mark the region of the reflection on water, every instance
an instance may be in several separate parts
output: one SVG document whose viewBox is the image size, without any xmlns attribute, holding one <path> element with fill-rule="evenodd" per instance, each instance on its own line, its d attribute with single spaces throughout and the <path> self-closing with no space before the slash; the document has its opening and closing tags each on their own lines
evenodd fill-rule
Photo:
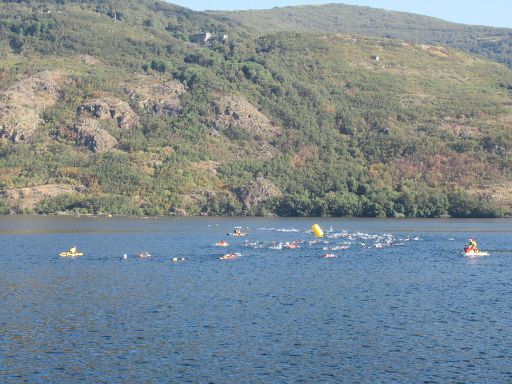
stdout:
<svg viewBox="0 0 512 384">
<path fill-rule="evenodd" d="M 224 218 L 174 219 L 6 217 L 0 219 L 0 329 L 0 375 L 2 383 L 125 382 L 229 383 L 254 382 L 290 383 L 381 382 L 511 382 L 510 350 L 512 335 L 509 331 L 512 314 L 512 270 L 510 220 L 317 220 L 326 233 L 325 239 L 315 239 L 310 231 L 312 219 L 228 219 Z M 467 261 L 460 253 L 469 236 L 476 236 L 481 248 L 492 255 Z M 74 245 L 86 255 L 75 259 L 59 258 L 56 254 Z M 237 238 L 227 235 L 239 224 L 249 236 Z M 229 252 L 242 254 L 238 259 L 222 261 L 217 258 Z M 221 249 L 214 244 L 224 238 L 231 246 Z M 140 259 L 134 255 L 148 251 L 153 257 Z M 334 254 L 336 258 L 320 258 L 327 252 Z M 172 262 L 173 257 L 186 258 L 183 262 Z M 287 243 L 298 245 L 291 249 L 282 246 Z"/>
</svg>

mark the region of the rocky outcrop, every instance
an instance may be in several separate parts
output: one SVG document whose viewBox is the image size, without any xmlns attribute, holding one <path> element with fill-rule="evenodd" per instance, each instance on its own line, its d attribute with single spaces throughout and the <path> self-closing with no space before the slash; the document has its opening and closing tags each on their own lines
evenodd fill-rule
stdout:
<svg viewBox="0 0 512 384">
<path fill-rule="evenodd" d="M 213 102 L 214 109 L 216 114 L 212 121 L 215 127 L 224 129 L 238 126 L 244 129 L 253 136 L 257 135 L 268 139 L 281 134 L 281 128 L 275 125 L 262 113 L 253 105 L 241 96 L 223 96 Z"/>
<path fill-rule="evenodd" d="M 23 106 L 33 109 L 39 113 L 46 108 L 55 104 L 57 100 L 61 97 L 61 86 L 64 80 L 64 75 L 58 72 L 45 71 L 37 75 L 27 78 L 16 83 L 6 90 L 0 97 L 5 102 L 12 105 Z"/>
<path fill-rule="evenodd" d="M 42 121 L 38 115 L 45 109 L 52 106 L 58 101 L 61 96 L 61 86 L 65 78 L 61 73 L 46 71 L 35 76 L 27 78 L 16 83 L 0 94 L 0 136 L 8 139 L 16 143 L 21 140 L 30 141 L 32 135 L 37 129 Z"/>
<path fill-rule="evenodd" d="M 11 200 L 17 205 L 19 209 L 32 209 L 45 198 L 53 197 L 65 194 L 71 194 L 84 192 L 86 190 L 85 186 L 76 186 L 60 184 L 52 184 L 48 185 L 6 190 L 5 197 Z"/>
<path fill-rule="evenodd" d="M 41 121 L 37 112 L 33 109 L 23 106 L 8 104 L 4 104 L 0 102 L 0 137 L 6 138 L 15 143 L 19 142 L 21 140 L 29 140 L 34 132 L 38 127 Z"/>
<path fill-rule="evenodd" d="M 169 215 L 174 216 L 181 217 L 185 217 L 189 216 L 188 212 L 184 209 L 174 207 L 169 211 Z"/>
<path fill-rule="evenodd" d="M 235 191 L 239 200 L 243 205 L 245 209 L 251 209 L 255 207 L 261 203 L 275 197 L 281 197 L 282 193 L 274 184 L 267 180 L 261 177 L 240 188 Z"/>
<path fill-rule="evenodd" d="M 254 150 L 254 156 L 255 156 L 260 159 L 272 159 L 278 156 L 279 152 L 279 150 L 278 149 L 267 142 L 263 141 L 257 141 L 253 148 Z"/>
<path fill-rule="evenodd" d="M 142 109 L 148 110 L 158 115 L 168 114 L 172 115 L 176 115 L 180 113 L 182 109 L 182 105 L 181 96 L 186 93 L 186 89 L 184 85 L 177 81 L 171 80 L 163 82 L 150 76 L 141 76 L 136 79 L 135 84 L 130 84 L 127 91 L 130 99 L 137 103 L 138 107 Z"/>
<path fill-rule="evenodd" d="M 88 117 L 100 120 L 109 120 L 117 127 L 121 129 L 130 129 L 136 126 L 139 120 L 138 116 L 127 103 L 114 97 L 105 97 L 101 98 L 93 99 L 82 104 L 78 109 L 77 113 L 79 117 L 84 118 Z"/>
<path fill-rule="evenodd" d="M 100 61 L 100 60 L 93 56 L 86 54 L 81 54 L 83 55 L 79 55 L 79 59 L 88 65 L 95 65 L 101 62 Z"/>
<path fill-rule="evenodd" d="M 97 153 L 106 152 L 114 148 L 118 143 L 116 139 L 100 126 L 99 121 L 91 118 L 81 118 L 75 121 L 70 130 L 76 134 L 76 140 L 77 144 L 85 147 L 92 151 Z"/>
<path fill-rule="evenodd" d="M 208 135 L 212 137 L 220 137 L 221 135 L 221 133 L 219 131 L 212 127 L 211 126 L 208 130 Z"/>
<path fill-rule="evenodd" d="M 127 103 L 114 97 L 108 96 L 89 100 L 83 103 L 77 110 L 77 118 L 70 128 L 69 128 L 78 145 L 82 146 L 94 152 L 100 153 L 109 151 L 115 148 L 118 144 L 117 140 L 104 128 L 102 122 L 106 122 L 112 126 L 112 128 L 129 129 L 135 127 L 139 120 L 138 116 Z"/>
</svg>

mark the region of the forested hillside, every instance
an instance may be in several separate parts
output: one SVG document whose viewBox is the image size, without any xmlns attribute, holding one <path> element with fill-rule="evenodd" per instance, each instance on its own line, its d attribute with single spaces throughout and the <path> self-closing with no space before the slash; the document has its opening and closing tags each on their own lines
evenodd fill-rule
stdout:
<svg viewBox="0 0 512 384">
<path fill-rule="evenodd" d="M 512 132 L 512 71 L 504 65 L 442 46 L 410 43 L 390 38 L 363 36 L 356 30 L 348 34 L 280 32 L 258 36 L 238 22 L 156 1 L 119 0 L 115 1 L 20 1 L 0 1 L 0 208 L 3 213 L 13 212 L 166 215 L 235 215 L 250 214 L 368 216 L 382 217 L 499 216 L 512 212 Z"/>
<path fill-rule="evenodd" d="M 471 54 L 476 54 L 512 66 L 512 29 L 458 24 L 431 17 L 402 12 L 390 11 L 368 7 L 339 4 L 329 4 L 317 6 L 303 6 L 276 8 L 268 10 L 235 11 L 231 12 L 208 12 L 213 15 L 221 16 L 226 20 L 238 22 L 258 33 L 265 34 L 278 32 L 325 33 L 343 33 L 400 39 L 409 42 L 439 45 L 455 48 Z"/>
</svg>

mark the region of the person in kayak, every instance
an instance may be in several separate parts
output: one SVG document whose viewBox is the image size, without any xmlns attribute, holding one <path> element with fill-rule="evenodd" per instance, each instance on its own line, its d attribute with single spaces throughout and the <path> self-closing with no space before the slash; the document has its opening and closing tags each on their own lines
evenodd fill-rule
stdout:
<svg viewBox="0 0 512 384">
<path fill-rule="evenodd" d="M 472 252 L 478 253 L 478 246 L 476 241 L 472 238 L 470 238 L 464 249 L 465 253 Z"/>
</svg>

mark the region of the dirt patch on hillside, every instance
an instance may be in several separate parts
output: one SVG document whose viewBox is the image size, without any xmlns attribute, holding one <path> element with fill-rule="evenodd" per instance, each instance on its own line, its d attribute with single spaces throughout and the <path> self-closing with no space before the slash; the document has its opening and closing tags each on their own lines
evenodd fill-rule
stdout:
<svg viewBox="0 0 512 384">
<path fill-rule="evenodd" d="M 419 48 L 427 52 L 432 55 L 439 57 L 448 57 L 449 53 L 447 49 L 443 47 L 439 46 L 435 46 L 422 44 L 417 46 L 419 47 Z"/>
<path fill-rule="evenodd" d="M 193 163 L 193 167 L 195 170 L 204 171 L 213 175 L 217 174 L 217 168 L 219 167 L 220 163 L 221 162 L 215 161 L 198 161 L 200 162 Z"/>
<path fill-rule="evenodd" d="M 297 150 L 291 160 L 290 165 L 294 168 L 298 168 L 303 167 L 307 164 L 310 159 L 317 157 L 318 153 L 318 149 L 313 146 L 305 146 Z"/>
<path fill-rule="evenodd" d="M 476 127 L 471 126 L 471 125 L 451 123 L 445 123 L 440 126 L 440 128 L 446 131 L 461 137 L 477 138 L 481 138 L 482 134 L 480 130 Z"/>
</svg>

